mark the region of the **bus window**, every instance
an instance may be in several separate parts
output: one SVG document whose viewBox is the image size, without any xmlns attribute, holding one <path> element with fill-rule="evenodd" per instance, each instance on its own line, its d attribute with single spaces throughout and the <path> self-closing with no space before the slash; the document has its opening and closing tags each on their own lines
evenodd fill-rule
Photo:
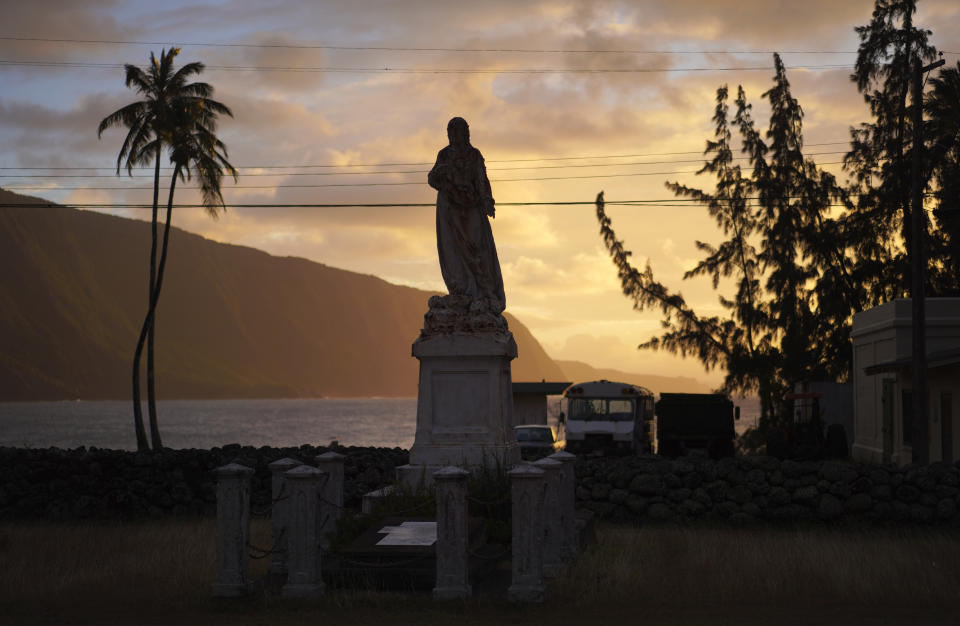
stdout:
<svg viewBox="0 0 960 626">
<path fill-rule="evenodd" d="M 596 420 L 602 420 L 606 418 L 605 413 L 606 413 L 605 400 L 599 399 L 582 399 L 578 398 L 569 400 L 568 420 L 579 420 L 585 421 Z"/>
<path fill-rule="evenodd" d="M 632 421 L 634 417 L 633 404 L 632 400 L 609 400 L 609 419 L 613 421 Z"/>
</svg>

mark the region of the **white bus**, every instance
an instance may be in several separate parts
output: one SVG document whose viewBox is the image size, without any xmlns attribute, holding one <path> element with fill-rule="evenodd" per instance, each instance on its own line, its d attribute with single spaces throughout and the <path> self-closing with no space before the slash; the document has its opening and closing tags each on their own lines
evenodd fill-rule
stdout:
<svg viewBox="0 0 960 626">
<path fill-rule="evenodd" d="M 654 394 L 646 388 L 625 383 L 602 380 L 571 385 L 564 393 L 566 449 L 571 452 L 589 452 L 595 450 L 631 450 L 639 454 L 653 452 Z"/>
</svg>

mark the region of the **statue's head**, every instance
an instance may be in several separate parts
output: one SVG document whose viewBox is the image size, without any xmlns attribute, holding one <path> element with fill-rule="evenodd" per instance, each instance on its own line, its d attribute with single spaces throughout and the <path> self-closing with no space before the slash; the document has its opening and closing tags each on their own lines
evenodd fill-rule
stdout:
<svg viewBox="0 0 960 626">
<path fill-rule="evenodd" d="M 467 123 L 462 117 L 454 117 L 448 122 L 447 131 L 448 137 L 451 145 L 469 145 L 469 128 Z"/>
</svg>

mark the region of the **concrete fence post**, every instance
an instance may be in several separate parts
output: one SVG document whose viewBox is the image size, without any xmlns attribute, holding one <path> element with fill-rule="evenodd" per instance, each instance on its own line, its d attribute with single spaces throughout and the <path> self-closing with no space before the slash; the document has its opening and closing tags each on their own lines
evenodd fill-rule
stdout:
<svg viewBox="0 0 960 626">
<path fill-rule="evenodd" d="M 436 585 L 433 589 L 433 599 L 438 600 L 461 599 L 470 598 L 471 588 L 468 578 L 469 545 L 467 485 L 468 471 L 458 467 L 448 466 L 434 473 L 433 477 L 436 487 L 436 498 L 437 542 L 435 547 L 436 559 Z"/>
<path fill-rule="evenodd" d="M 250 481 L 255 470 L 242 465 L 232 463 L 213 470 L 217 481 L 216 574 L 211 593 L 215 597 L 237 597 L 249 594 L 252 587 L 249 570 L 250 488 Z"/>
<path fill-rule="evenodd" d="M 288 546 L 290 490 L 284 473 L 302 464 L 299 460 L 288 458 L 283 458 L 272 462 L 268 466 L 271 472 L 272 482 L 271 532 L 272 540 L 272 552 L 269 572 L 273 574 L 282 574 L 287 572 L 287 550 Z"/>
<path fill-rule="evenodd" d="M 564 539 L 561 520 L 560 505 L 560 474 L 562 466 L 562 462 L 549 458 L 542 458 L 533 463 L 534 466 L 544 471 L 545 488 L 543 505 L 542 509 L 544 536 L 543 574 L 546 578 L 556 578 L 562 574 L 564 563 L 562 551 Z"/>
<path fill-rule="evenodd" d="M 290 490 L 288 554 L 287 563 L 288 573 L 287 582 L 280 591 L 284 597 L 310 597 L 322 595 L 326 589 L 321 576 L 320 523 L 321 508 L 319 498 L 322 482 L 326 476 L 325 472 L 313 467 L 302 465 L 285 472 Z"/>
<path fill-rule="evenodd" d="M 544 542 L 542 505 L 544 498 L 545 483 L 543 470 L 531 465 L 522 465 L 508 472 L 511 480 L 512 510 L 512 583 L 508 590 L 508 599 L 512 602 L 543 602 L 545 590 L 543 576 L 543 552 Z"/>
<path fill-rule="evenodd" d="M 574 464 L 576 456 L 563 450 L 547 457 L 562 463 L 559 473 L 559 501 L 560 521 L 563 539 L 561 550 L 562 558 L 569 561 L 575 559 L 579 548 L 576 525 L 575 512 L 575 492 L 576 488 Z"/>
<path fill-rule="evenodd" d="M 344 502 L 344 469 L 345 455 L 330 451 L 319 455 L 315 459 L 318 469 L 326 472 L 328 477 L 321 489 L 321 495 L 323 515 L 321 520 L 320 541 L 323 548 L 329 548 L 328 533 L 334 532 L 342 515 Z"/>
</svg>

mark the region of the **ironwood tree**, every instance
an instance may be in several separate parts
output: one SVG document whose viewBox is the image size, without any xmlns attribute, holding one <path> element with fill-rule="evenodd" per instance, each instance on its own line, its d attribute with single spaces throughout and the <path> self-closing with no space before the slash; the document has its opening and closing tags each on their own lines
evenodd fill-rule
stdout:
<svg viewBox="0 0 960 626">
<path fill-rule="evenodd" d="M 706 256 L 683 278 L 709 277 L 716 291 L 732 281 L 734 296 L 718 295 L 725 316 L 702 317 L 676 292 L 657 281 L 649 264 L 642 271 L 633 266 L 622 241 L 618 239 L 606 211 L 602 193 L 597 197 L 597 214 L 604 242 L 617 268 L 623 290 L 638 310 L 659 309 L 663 315 L 663 333 L 641 344 L 641 348 L 662 349 L 685 356 L 696 356 L 708 370 L 718 366 L 726 373 L 721 392 L 760 395 L 762 430 L 783 416 L 782 397 L 794 382 L 848 378 L 851 364 L 847 321 L 860 302 L 861 292 L 852 284 L 849 259 L 834 208 L 846 206 L 846 194 L 835 178 L 803 153 L 802 108 L 792 95 L 782 60 L 775 54 L 773 86 L 761 96 L 770 103 L 771 115 L 765 134 L 756 129 L 744 89 L 738 86 L 733 121 L 751 168 L 748 174 L 734 162 L 728 88 L 724 85 L 717 91 L 714 137 L 706 142 L 706 162 L 698 173 L 716 177 L 715 189 L 707 191 L 671 182 L 666 184 L 675 194 L 703 203 L 726 239 L 717 245 L 697 240 L 696 245 Z"/>
</svg>

